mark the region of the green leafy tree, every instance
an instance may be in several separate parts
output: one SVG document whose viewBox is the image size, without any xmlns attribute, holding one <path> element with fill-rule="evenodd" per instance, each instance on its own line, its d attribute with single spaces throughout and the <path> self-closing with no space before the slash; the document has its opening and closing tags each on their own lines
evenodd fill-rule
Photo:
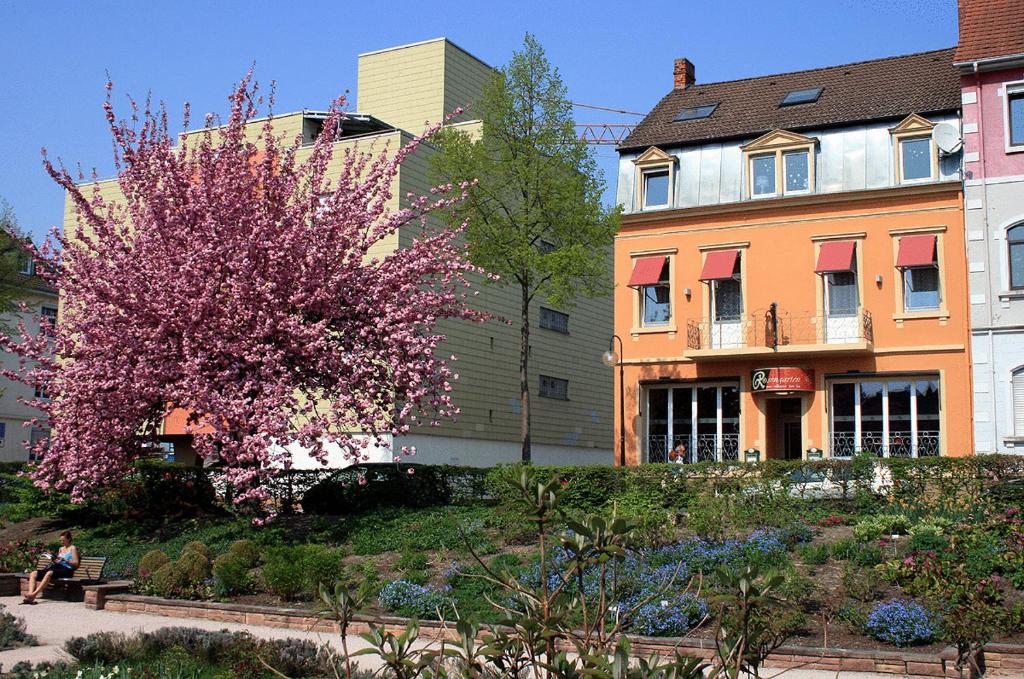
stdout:
<svg viewBox="0 0 1024 679">
<path fill-rule="evenodd" d="M 607 209 L 600 201 L 606 185 L 591 150 L 576 134 L 566 88 L 535 37 L 527 33 L 522 51 L 515 52 L 509 64 L 493 73 L 476 108 L 482 126 L 477 130 L 447 128 L 436 138 L 441 151 L 432 158 L 433 171 L 456 188 L 463 182 L 474 181 L 468 190 L 468 200 L 447 212 L 452 225 L 465 224 L 472 262 L 499 277 L 493 284 L 517 287 L 520 294 L 520 379 L 522 458 L 527 463 L 531 458 L 529 359 L 531 305 L 540 298 L 562 308 L 571 307 L 579 294 L 595 297 L 611 292 L 610 248 L 618 228 L 619 208 Z"/>
<path fill-rule="evenodd" d="M 20 272 L 30 256 L 24 245 L 26 237 L 20 230 L 15 213 L 7 201 L 0 197 L 0 314 L 8 314 L 16 310 L 25 284 L 25 278 Z M 0 318 L 0 331 L 10 332 L 13 326 L 8 318 Z"/>
</svg>

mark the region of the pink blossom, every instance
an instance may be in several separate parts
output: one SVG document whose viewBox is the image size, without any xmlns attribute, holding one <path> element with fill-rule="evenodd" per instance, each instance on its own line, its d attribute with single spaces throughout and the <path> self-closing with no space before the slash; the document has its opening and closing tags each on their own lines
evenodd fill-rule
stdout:
<svg viewBox="0 0 1024 679">
<path fill-rule="evenodd" d="M 44 274 L 59 290 L 63 304 L 59 327 L 0 337 L 0 347 L 32 360 L 2 374 L 28 384 L 43 385 L 51 400 L 31 402 L 50 417 L 53 435 L 36 449 L 45 455 L 32 474 L 38 487 L 68 489 L 77 502 L 121 478 L 172 409 L 184 409 L 198 456 L 218 460 L 221 479 L 237 488 L 236 502 L 266 500 L 265 480 L 291 460 L 274 442 L 295 441 L 325 462 L 327 443 L 340 445 L 349 461 L 368 460 L 368 448 L 407 433 L 413 417 L 435 422 L 454 417 L 451 359 L 437 358 L 440 319 L 484 320 L 469 305 L 468 274 L 484 274 L 469 262 L 457 230 L 427 228 L 425 218 L 454 200 L 414 195 L 397 211 L 387 209 L 399 167 L 437 127 L 394 152 L 337 151 L 334 142 L 344 100 L 336 100 L 306 160 L 297 159 L 302 139 L 280 140 L 272 117 L 257 123 L 258 87 L 248 75 L 230 95 L 227 122 L 215 129 L 213 117 L 192 144 L 175 146 L 165 111 L 144 103 L 128 122 L 115 117 L 110 83 L 104 110 L 114 142 L 117 181 L 124 198 L 115 204 L 104 199 L 98 184 L 79 186 L 65 165 L 43 161 L 54 180 L 66 190 L 76 212 L 76 224 L 32 251 Z M 370 247 L 401 230 L 413 236 L 403 248 L 381 257 L 369 258 Z M 246 138 L 246 127 L 259 127 L 259 139 Z"/>
</svg>

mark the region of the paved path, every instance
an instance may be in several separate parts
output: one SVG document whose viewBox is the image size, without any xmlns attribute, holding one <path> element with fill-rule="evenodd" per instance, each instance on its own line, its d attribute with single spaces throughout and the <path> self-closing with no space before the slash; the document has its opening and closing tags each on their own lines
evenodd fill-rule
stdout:
<svg viewBox="0 0 1024 679">
<path fill-rule="evenodd" d="M 263 638 L 280 638 L 293 637 L 304 638 L 341 647 L 337 635 L 220 622 L 200 619 L 170 618 L 156 615 L 99 611 L 87 608 L 83 604 L 43 599 L 35 606 L 18 605 L 21 597 L 0 597 L 0 604 L 5 605 L 10 612 L 25 619 L 28 632 L 37 636 L 42 645 L 0 652 L 0 672 L 8 670 L 16 663 L 23 661 L 36 662 L 68 659 L 61 648 L 67 639 L 99 631 L 112 631 L 130 633 L 137 631 L 150 631 L 169 626 L 184 626 L 214 630 L 246 631 Z M 816 670 L 791 670 L 781 675 L 786 679 L 836 679 L 836 673 Z M 894 679 L 893 675 L 858 672 L 844 672 L 837 675 L 842 679 Z M 349 642 L 351 652 L 366 646 L 360 638 L 352 637 Z M 376 669 L 379 665 L 364 657 L 359 660 L 362 667 Z M 778 672 L 769 668 L 764 674 L 769 677 Z"/>
</svg>

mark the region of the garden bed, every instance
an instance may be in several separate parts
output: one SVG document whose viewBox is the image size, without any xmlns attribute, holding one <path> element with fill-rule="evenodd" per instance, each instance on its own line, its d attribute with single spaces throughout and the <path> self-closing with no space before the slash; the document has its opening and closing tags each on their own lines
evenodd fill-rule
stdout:
<svg viewBox="0 0 1024 679">
<path fill-rule="evenodd" d="M 793 643 L 778 648 L 767 660 L 773 667 L 803 667 L 811 669 L 876 672 L 888 674 L 920 676 L 954 676 L 955 649 L 942 644 L 899 650 L 847 647 L 840 643 L 826 648 L 808 643 Z M 291 608 L 205 601 L 187 601 L 129 594 L 114 594 L 106 598 L 105 611 L 145 614 L 187 619 L 201 619 L 286 629 L 339 634 L 338 623 L 323 619 L 308 608 Z M 665 656 L 678 652 L 695 657 L 710 657 L 714 641 L 703 637 L 644 637 L 630 635 L 636 654 L 658 653 Z M 985 656 L 987 668 L 996 675 L 1017 676 L 1024 671 L 1024 644 L 995 643 L 986 648 Z M 391 616 L 356 616 L 349 629 L 350 635 L 367 632 L 370 621 L 396 632 L 405 628 L 408 619 Z M 454 631 L 435 621 L 420 621 L 420 627 L 427 638 L 444 634 L 455 639 Z"/>
</svg>

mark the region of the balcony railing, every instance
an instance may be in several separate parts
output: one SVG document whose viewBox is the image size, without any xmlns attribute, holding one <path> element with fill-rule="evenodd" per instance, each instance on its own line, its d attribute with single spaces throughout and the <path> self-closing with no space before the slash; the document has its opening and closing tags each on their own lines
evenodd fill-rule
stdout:
<svg viewBox="0 0 1024 679">
<path fill-rule="evenodd" d="M 719 436 L 712 434 L 704 434 L 693 436 L 673 436 L 661 435 L 648 436 L 647 457 L 650 463 L 680 462 L 685 463 L 693 463 L 707 461 L 739 461 L 739 434 L 726 434 Z M 670 458 L 670 453 L 677 449 L 683 454 L 675 459 Z"/>
<path fill-rule="evenodd" d="M 870 311 L 863 310 L 847 315 L 823 315 L 801 312 L 788 312 L 773 305 L 767 309 L 753 312 L 748 316 L 733 321 L 689 321 L 687 325 L 687 347 L 691 350 L 761 348 L 777 349 L 792 345 L 844 344 L 873 343 L 873 326 Z"/>
<path fill-rule="evenodd" d="M 940 431 L 918 431 L 915 438 L 914 433 L 909 431 L 889 432 L 888 437 L 881 433 L 861 433 L 859 443 L 854 432 L 836 432 L 831 434 L 830 443 L 830 456 L 839 458 L 850 457 L 860 452 L 872 453 L 880 457 L 919 457 L 938 456 L 940 452 Z"/>
</svg>

